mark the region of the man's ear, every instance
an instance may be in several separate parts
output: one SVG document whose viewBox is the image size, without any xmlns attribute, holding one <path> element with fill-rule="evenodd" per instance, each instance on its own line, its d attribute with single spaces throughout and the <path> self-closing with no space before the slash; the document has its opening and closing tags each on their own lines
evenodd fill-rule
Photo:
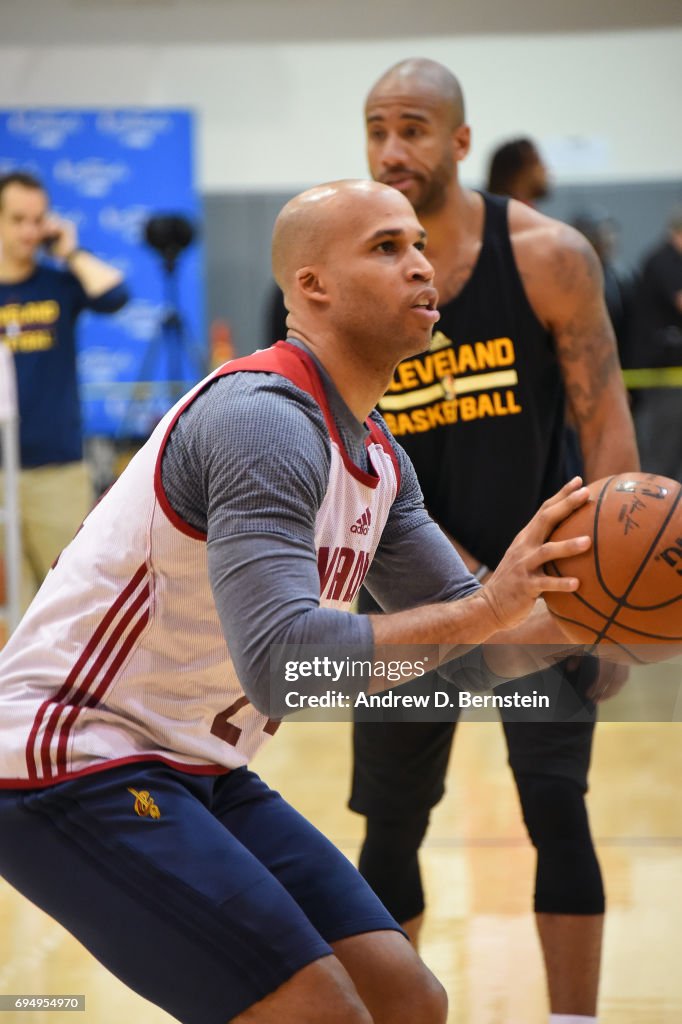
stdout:
<svg viewBox="0 0 682 1024">
<path fill-rule="evenodd" d="M 470 126 L 466 124 L 461 124 L 453 133 L 452 138 L 453 154 L 455 161 L 459 162 L 465 158 L 469 152 L 471 144 L 471 131 Z"/>
<path fill-rule="evenodd" d="M 297 269 L 296 273 L 296 282 L 299 289 L 306 298 L 312 301 L 326 303 L 328 300 L 328 293 L 322 276 L 318 268 L 314 266 L 308 266 Z"/>
</svg>

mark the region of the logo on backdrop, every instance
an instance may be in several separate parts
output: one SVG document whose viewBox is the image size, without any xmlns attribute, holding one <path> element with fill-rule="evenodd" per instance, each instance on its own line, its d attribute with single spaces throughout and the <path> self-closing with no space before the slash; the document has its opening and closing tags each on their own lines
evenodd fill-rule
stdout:
<svg viewBox="0 0 682 1024">
<path fill-rule="evenodd" d="M 98 115 L 96 121 L 96 128 L 101 134 L 113 136 L 123 146 L 134 149 L 146 149 L 154 144 L 159 135 L 169 132 L 172 127 L 171 117 L 163 115 L 132 111 L 128 112 L 112 111 L 106 111 Z"/>
<path fill-rule="evenodd" d="M 140 370 L 147 345 L 160 335 L 166 309 L 163 269 L 144 243 L 145 221 L 160 210 L 183 210 L 194 220 L 200 215 L 193 170 L 193 115 L 187 110 L 142 107 L 90 109 L 40 107 L 32 109 L 25 107 L 0 110 L 0 173 L 21 169 L 43 180 L 56 214 L 77 224 L 80 244 L 124 271 L 133 300 L 116 315 L 101 317 L 85 310 L 79 328 L 79 369 L 85 433 L 116 436 L 130 403 L 132 382 Z M 177 305 L 192 337 L 203 338 L 203 291 L 201 285 L 201 239 L 183 256 L 178 277 Z M 149 390 L 139 398 L 141 437 L 149 425 L 145 402 L 156 416 L 160 402 L 151 385 L 162 384 L 171 371 L 165 359 L 148 360 Z M 189 387 L 197 375 L 184 349 L 171 373 Z"/>
<path fill-rule="evenodd" d="M 142 241 L 142 233 L 144 225 L 150 215 L 150 207 L 137 204 L 132 206 L 124 207 L 105 206 L 100 210 L 98 218 L 100 227 L 105 231 L 121 238 L 128 244 L 135 245 Z"/>
<path fill-rule="evenodd" d="M 126 164 L 121 162 L 108 162 L 98 158 L 91 158 L 79 161 L 75 161 L 68 159 L 60 159 L 53 168 L 54 179 L 61 184 L 73 187 L 77 193 L 85 197 L 102 198 L 109 194 L 113 186 L 127 180 L 131 175 L 130 167 Z"/>
<path fill-rule="evenodd" d="M 90 384 L 96 385 L 103 382 L 108 383 L 124 373 L 137 368 L 138 361 L 133 359 L 129 351 L 113 351 L 109 346 L 92 346 L 80 352 L 78 356 L 78 366 L 80 374 L 87 379 L 86 388 Z"/>
<path fill-rule="evenodd" d="M 79 231 L 88 226 L 89 220 L 86 214 L 82 209 L 74 208 L 69 208 L 59 205 L 52 206 L 52 212 L 61 219 L 66 220 L 72 223 L 77 227 Z"/>
<path fill-rule="evenodd" d="M 43 180 L 44 170 L 38 163 L 31 161 L 23 161 L 19 162 L 15 159 L 0 159 L 0 177 L 19 170 L 32 175 L 40 180 Z"/>
<path fill-rule="evenodd" d="M 9 134 L 26 139 L 34 148 L 52 150 L 61 148 L 68 137 L 82 131 L 84 127 L 84 121 L 82 117 L 74 113 L 40 112 L 19 111 L 8 118 L 7 123 L 7 130 Z"/>
<path fill-rule="evenodd" d="M 119 312 L 115 316 L 116 321 L 130 337 L 140 341 L 150 341 L 158 332 L 164 309 L 161 304 L 156 304 L 144 299 L 137 299 L 131 301 Z"/>
</svg>

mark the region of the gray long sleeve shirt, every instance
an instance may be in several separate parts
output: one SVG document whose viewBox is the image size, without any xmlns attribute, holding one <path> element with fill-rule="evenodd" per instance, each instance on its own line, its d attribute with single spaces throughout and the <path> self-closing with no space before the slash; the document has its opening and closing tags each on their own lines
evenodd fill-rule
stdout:
<svg viewBox="0 0 682 1024">
<path fill-rule="evenodd" d="M 202 393 L 179 418 L 169 438 L 162 460 L 162 482 L 171 505 L 180 517 L 207 535 L 209 573 L 219 618 L 244 691 L 255 706 L 270 713 L 282 710 L 281 702 L 270 691 L 270 652 L 272 644 L 347 646 L 366 659 L 373 658 L 373 635 L 368 617 L 319 606 L 320 587 L 315 548 L 315 520 L 327 488 L 330 463 L 330 439 L 322 412 L 311 396 L 278 374 L 242 372 L 219 378 Z M 393 612 L 423 604 L 460 599 L 479 587 L 448 540 L 426 512 L 414 469 L 400 446 L 392 440 L 401 471 L 401 484 L 365 583 L 384 611 Z M 366 428 L 355 419 L 324 370 L 317 363 L 340 436 L 353 463 L 367 471 Z M 481 659 L 469 659 L 469 674 L 486 674 Z M 387 431 L 378 412 L 370 414 Z"/>
</svg>

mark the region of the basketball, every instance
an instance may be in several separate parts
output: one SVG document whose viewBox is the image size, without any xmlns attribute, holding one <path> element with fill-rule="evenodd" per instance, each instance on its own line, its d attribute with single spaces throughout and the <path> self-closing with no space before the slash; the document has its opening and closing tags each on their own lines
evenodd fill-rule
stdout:
<svg viewBox="0 0 682 1024">
<path fill-rule="evenodd" d="M 682 639 L 682 485 L 677 481 L 652 474 L 627 473 L 599 480 L 589 484 L 590 499 L 554 529 L 551 540 L 561 540 L 588 534 L 592 539 L 592 547 L 586 552 L 550 563 L 545 567 L 548 574 L 575 577 L 581 581 L 578 590 L 570 593 L 547 592 L 544 597 L 550 612 L 560 621 L 563 631 L 576 643 L 595 645 L 603 643 L 616 644 L 635 661 L 656 661 L 656 651 L 638 645 L 678 644 Z"/>
</svg>

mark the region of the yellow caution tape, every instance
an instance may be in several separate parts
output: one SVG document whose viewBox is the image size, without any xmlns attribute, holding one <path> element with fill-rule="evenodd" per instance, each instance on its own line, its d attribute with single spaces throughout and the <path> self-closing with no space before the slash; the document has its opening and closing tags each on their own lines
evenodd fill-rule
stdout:
<svg viewBox="0 0 682 1024">
<path fill-rule="evenodd" d="M 623 377 L 626 387 L 632 389 L 682 387 L 682 367 L 662 367 L 658 368 L 632 369 L 623 370 Z"/>
</svg>

